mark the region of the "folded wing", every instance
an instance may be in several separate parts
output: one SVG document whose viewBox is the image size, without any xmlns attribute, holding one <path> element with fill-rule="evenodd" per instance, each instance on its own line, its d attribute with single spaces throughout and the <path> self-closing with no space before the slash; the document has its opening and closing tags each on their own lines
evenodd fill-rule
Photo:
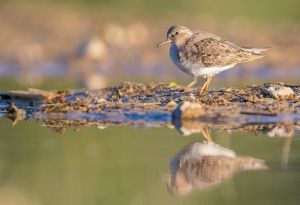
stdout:
<svg viewBox="0 0 300 205">
<path fill-rule="evenodd" d="M 246 48 L 240 47 L 230 42 L 223 39 L 217 38 L 205 38 L 197 42 L 197 36 L 195 39 L 191 39 L 187 42 L 187 46 L 184 47 L 183 54 L 188 60 L 190 63 L 197 64 L 201 67 L 222 67 L 230 65 L 234 65 L 238 63 L 246 62 L 263 57 L 264 56 L 263 52 L 267 49 L 251 48 Z"/>
</svg>

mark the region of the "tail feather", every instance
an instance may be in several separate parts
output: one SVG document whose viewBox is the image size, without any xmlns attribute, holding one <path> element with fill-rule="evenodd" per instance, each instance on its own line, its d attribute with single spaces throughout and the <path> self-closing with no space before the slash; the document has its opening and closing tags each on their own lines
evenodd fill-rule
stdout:
<svg viewBox="0 0 300 205">
<path fill-rule="evenodd" d="M 267 170 L 268 168 L 268 166 L 266 165 L 264 160 L 254 158 L 250 157 L 245 157 L 242 156 L 238 157 L 236 162 L 241 170 Z"/>
<path fill-rule="evenodd" d="M 243 47 L 242 49 L 243 53 L 244 51 L 245 57 L 243 60 L 243 62 L 247 62 L 255 60 L 261 58 L 265 56 L 265 53 L 264 52 L 269 48 L 253 48 Z"/>
<path fill-rule="evenodd" d="M 251 52 L 254 54 L 260 55 L 264 54 L 264 52 L 269 48 L 250 48 L 244 47 L 242 48 L 244 51 Z"/>
</svg>

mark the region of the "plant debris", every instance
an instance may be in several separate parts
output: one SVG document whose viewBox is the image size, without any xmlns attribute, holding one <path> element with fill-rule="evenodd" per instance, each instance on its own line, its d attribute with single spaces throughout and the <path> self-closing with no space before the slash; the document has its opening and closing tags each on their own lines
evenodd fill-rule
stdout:
<svg viewBox="0 0 300 205">
<path fill-rule="evenodd" d="M 214 89 L 202 95 L 199 95 L 199 89 L 188 89 L 184 87 L 165 84 L 136 84 L 127 82 L 117 86 L 95 90 L 84 89 L 74 90 L 46 91 L 37 90 L 19 91 L 11 91 L 0 93 L 2 107 L 0 108 L 2 112 L 8 112 L 8 108 L 13 104 L 16 110 L 21 109 L 26 113 L 26 117 L 38 119 L 44 121 L 45 126 L 52 127 L 62 131 L 65 127 L 72 126 L 78 128 L 94 125 L 102 128 L 107 126 L 107 124 L 124 125 L 133 124 L 137 125 L 166 126 L 185 127 L 186 130 L 196 125 L 195 130 L 201 123 L 212 127 L 217 126 L 221 126 L 229 128 L 236 128 L 251 124 L 286 123 L 297 124 L 300 120 L 300 86 L 292 85 L 286 85 L 282 83 L 268 83 L 256 86 L 248 86 L 237 88 L 225 88 Z M 289 94 L 282 94 L 281 90 L 288 91 Z M 273 90 L 277 91 L 277 94 L 272 93 Z"/>
</svg>

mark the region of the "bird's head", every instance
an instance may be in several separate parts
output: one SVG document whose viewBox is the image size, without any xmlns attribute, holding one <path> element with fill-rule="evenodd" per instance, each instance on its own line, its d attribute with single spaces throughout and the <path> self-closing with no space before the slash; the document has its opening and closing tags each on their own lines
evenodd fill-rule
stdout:
<svg viewBox="0 0 300 205">
<path fill-rule="evenodd" d="M 184 26 L 175 25 L 170 27 L 167 32 L 167 38 L 158 44 L 157 47 L 158 47 L 164 44 L 169 43 L 174 43 L 178 46 L 182 45 L 187 39 L 193 35 L 193 31 L 192 31 L 188 28 Z"/>
</svg>

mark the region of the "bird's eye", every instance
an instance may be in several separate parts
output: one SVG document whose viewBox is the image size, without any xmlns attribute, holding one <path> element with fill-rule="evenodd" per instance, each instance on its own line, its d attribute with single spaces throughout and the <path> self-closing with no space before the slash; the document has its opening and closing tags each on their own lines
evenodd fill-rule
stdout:
<svg viewBox="0 0 300 205">
<path fill-rule="evenodd" d="M 180 32 L 175 32 L 175 35 L 178 35 L 179 33 Z"/>
</svg>

